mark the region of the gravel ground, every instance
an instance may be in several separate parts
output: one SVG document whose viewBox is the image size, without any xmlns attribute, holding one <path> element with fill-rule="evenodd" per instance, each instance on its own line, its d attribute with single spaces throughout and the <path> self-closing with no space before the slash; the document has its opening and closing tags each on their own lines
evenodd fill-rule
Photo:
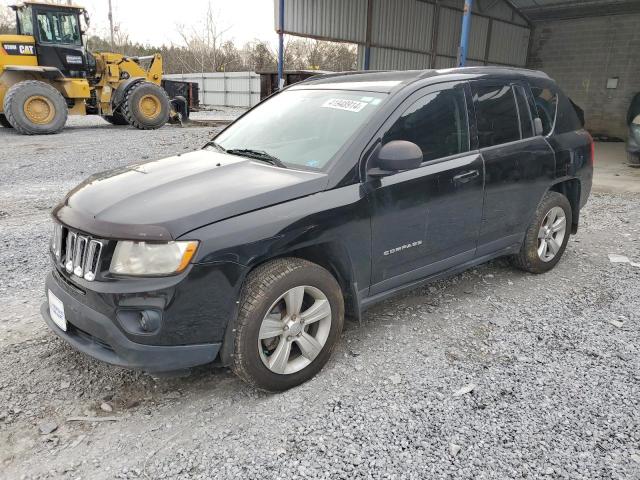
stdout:
<svg viewBox="0 0 640 480">
<path fill-rule="evenodd" d="M 92 172 L 192 149 L 204 143 L 215 129 L 165 127 L 152 133 L 101 124 L 100 120 L 74 119 L 74 126 L 53 137 L 22 137 L 0 127 L 0 246 L 0 350 L 3 354 L 0 381 L 0 478 L 126 479 L 131 478 L 541 478 L 628 479 L 640 477 L 640 267 L 609 262 L 608 253 L 623 254 L 640 263 L 640 216 L 638 195 L 593 195 L 584 213 L 580 233 L 571 239 L 564 258 L 554 271 L 540 277 L 522 273 L 500 260 L 386 302 L 367 312 L 361 325 L 350 321 L 332 359 L 316 378 L 302 386 L 276 396 L 251 390 L 226 370 L 202 366 L 185 378 L 157 378 L 101 364 L 78 354 L 48 332 L 39 316 L 44 277 L 49 267 L 46 255 L 50 226 L 47 213 L 65 192 Z M 98 417 L 97 421 L 68 421 L 74 417 Z"/>
</svg>

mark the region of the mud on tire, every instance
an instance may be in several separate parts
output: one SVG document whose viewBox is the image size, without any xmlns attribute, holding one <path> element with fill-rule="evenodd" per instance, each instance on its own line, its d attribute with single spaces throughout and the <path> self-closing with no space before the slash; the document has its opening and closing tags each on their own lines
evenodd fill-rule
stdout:
<svg viewBox="0 0 640 480">
<path fill-rule="evenodd" d="M 525 237 L 520 252 L 512 258 L 512 263 L 518 268 L 531 273 L 544 273 L 552 269 L 558 263 L 564 252 L 570 236 L 572 221 L 572 211 L 571 206 L 567 198 L 563 195 L 557 192 L 549 191 L 545 195 L 537 208 L 532 221 L 526 232 Z M 564 214 L 565 218 L 565 232 L 562 241 L 552 259 L 545 261 L 542 259 L 538 251 L 539 247 L 539 235 L 544 226 L 543 223 L 553 208 L 560 208 Z"/>
<path fill-rule="evenodd" d="M 282 391 L 303 383 L 318 373 L 328 360 L 340 336 L 344 321 L 344 303 L 340 286 L 332 275 L 325 269 L 318 265 L 305 260 L 290 257 L 273 260 L 258 267 L 250 273 L 245 283 L 240 297 L 238 319 L 237 319 L 232 370 L 244 381 L 258 388 L 269 391 Z M 330 308 L 330 326 L 326 340 L 318 354 L 306 367 L 292 373 L 277 374 L 265 365 L 259 347 L 259 336 L 264 319 L 273 305 L 286 291 L 303 286 L 321 291 L 328 301 Z"/>
<path fill-rule="evenodd" d="M 58 133 L 64 128 L 68 114 L 67 104 L 60 92 L 47 83 L 35 80 L 28 80 L 17 83 L 10 87 L 5 96 L 3 105 L 4 113 L 9 124 L 19 133 L 29 135 Z"/>
<path fill-rule="evenodd" d="M 123 116 L 127 123 L 139 129 L 158 129 L 167 123 L 170 115 L 170 101 L 165 91 L 159 86 L 153 83 L 144 81 L 137 83 L 129 88 L 126 93 L 124 101 L 121 107 Z"/>
</svg>

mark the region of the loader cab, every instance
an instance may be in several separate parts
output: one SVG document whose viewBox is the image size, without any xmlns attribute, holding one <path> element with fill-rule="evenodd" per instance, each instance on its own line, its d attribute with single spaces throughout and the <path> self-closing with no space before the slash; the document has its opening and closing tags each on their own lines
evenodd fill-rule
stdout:
<svg viewBox="0 0 640 480">
<path fill-rule="evenodd" d="M 12 7 L 16 13 L 17 34 L 22 35 L 32 35 L 35 39 L 38 65 L 58 68 L 65 77 L 85 78 L 90 67 L 88 62 L 89 56 L 83 43 L 81 23 L 81 15 L 86 19 L 85 11 L 82 7 L 74 6 L 48 4 L 35 2 L 26 2 Z"/>
</svg>

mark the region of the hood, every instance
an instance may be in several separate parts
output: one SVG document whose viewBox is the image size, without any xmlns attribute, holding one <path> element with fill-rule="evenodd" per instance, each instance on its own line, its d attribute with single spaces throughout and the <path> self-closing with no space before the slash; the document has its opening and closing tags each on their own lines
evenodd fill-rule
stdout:
<svg viewBox="0 0 640 480">
<path fill-rule="evenodd" d="M 106 238 L 146 240 L 171 240 L 199 227 L 254 210 L 322 191 L 327 185 L 327 174 L 281 168 L 250 159 L 209 150 L 197 151 L 93 175 L 71 191 L 53 213 L 61 222 L 73 228 Z"/>
</svg>

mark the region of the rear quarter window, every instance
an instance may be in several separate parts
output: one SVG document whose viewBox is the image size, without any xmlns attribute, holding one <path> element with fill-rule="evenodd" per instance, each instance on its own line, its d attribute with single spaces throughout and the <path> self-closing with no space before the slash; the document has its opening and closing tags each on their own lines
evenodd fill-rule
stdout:
<svg viewBox="0 0 640 480">
<path fill-rule="evenodd" d="M 581 130 L 583 125 L 577 114 L 574 106 L 567 96 L 559 92 L 558 97 L 558 105 L 556 122 L 556 126 L 553 132 L 558 134 Z"/>
<path fill-rule="evenodd" d="M 543 128 L 543 135 L 547 135 L 552 132 L 558 134 L 579 130 L 583 128 L 583 121 L 579 118 L 574 105 L 562 92 L 549 88 L 536 87 L 532 86 L 531 89 L 533 95 L 537 113 L 542 122 Z"/>
<path fill-rule="evenodd" d="M 543 135 L 548 135 L 553 129 L 556 119 L 558 99 L 557 93 L 548 88 L 533 87 L 531 88 L 538 116 L 541 120 L 543 128 Z"/>
</svg>

